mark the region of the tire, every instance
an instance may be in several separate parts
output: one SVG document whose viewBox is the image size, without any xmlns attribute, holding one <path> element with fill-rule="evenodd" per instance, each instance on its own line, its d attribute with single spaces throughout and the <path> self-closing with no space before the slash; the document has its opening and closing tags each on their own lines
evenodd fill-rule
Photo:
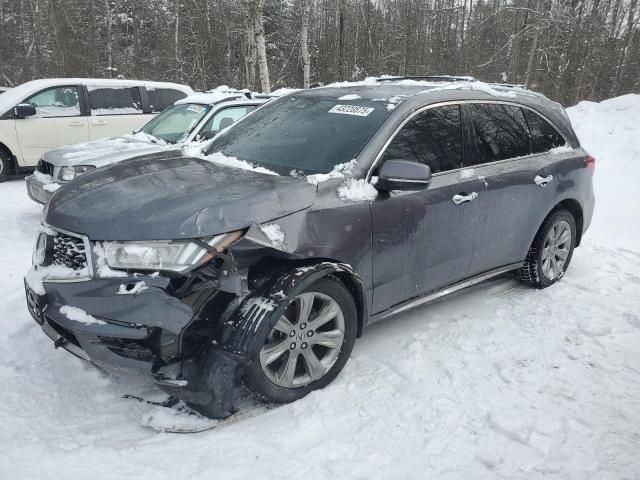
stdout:
<svg viewBox="0 0 640 480">
<path fill-rule="evenodd" d="M 4 182 L 7 179 L 14 174 L 14 167 L 13 162 L 9 154 L 5 151 L 0 148 L 0 182 Z"/>
<path fill-rule="evenodd" d="M 534 288 L 546 288 L 560 280 L 569 266 L 575 246 L 576 236 L 576 226 L 574 217 L 569 211 L 562 209 L 552 212 L 545 220 L 536 235 L 527 255 L 524 265 L 516 271 L 516 277 Z M 565 232 L 570 233 L 570 238 L 565 239 Z"/>
<path fill-rule="evenodd" d="M 247 366 L 246 373 L 247 384 L 256 393 L 269 400 L 280 403 L 292 402 L 305 396 L 312 391 L 324 387 L 334 380 L 345 365 L 352 352 L 357 332 L 357 309 L 352 295 L 339 280 L 329 276 L 320 279 L 294 298 L 287 299 L 288 304 L 283 314 L 261 344 L 265 344 Z M 292 371 L 291 365 L 295 362 L 290 383 L 288 374 Z M 326 323 L 312 325 L 323 318 Z M 342 338 L 338 333 L 342 328 Z"/>
</svg>

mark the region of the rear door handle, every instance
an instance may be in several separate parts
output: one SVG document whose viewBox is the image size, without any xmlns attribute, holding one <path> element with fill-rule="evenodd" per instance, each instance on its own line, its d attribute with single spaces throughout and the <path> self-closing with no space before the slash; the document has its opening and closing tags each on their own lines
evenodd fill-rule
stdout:
<svg viewBox="0 0 640 480">
<path fill-rule="evenodd" d="M 547 177 L 543 177 L 537 174 L 535 178 L 534 176 L 534 182 L 539 186 L 544 187 L 550 182 L 553 180 L 553 175 L 548 175 Z"/>
<path fill-rule="evenodd" d="M 470 202 L 477 198 L 478 194 L 477 192 L 471 192 L 471 193 L 467 195 L 457 194 L 452 197 L 452 201 L 457 205 L 464 203 Z"/>
<path fill-rule="evenodd" d="M 84 124 L 84 122 L 78 121 L 68 122 L 69 127 L 70 126 L 83 126 Z"/>
<path fill-rule="evenodd" d="M 97 120 L 93 122 L 93 125 L 105 125 L 108 123 L 104 120 Z"/>
</svg>

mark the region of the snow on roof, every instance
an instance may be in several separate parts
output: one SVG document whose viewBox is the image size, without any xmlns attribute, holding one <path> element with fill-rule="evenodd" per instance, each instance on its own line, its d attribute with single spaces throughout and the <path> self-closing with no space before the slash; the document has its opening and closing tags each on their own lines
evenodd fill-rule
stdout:
<svg viewBox="0 0 640 480">
<path fill-rule="evenodd" d="M 137 86 L 144 86 L 151 90 L 158 88 L 170 88 L 182 91 L 187 95 L 195 93 L 189 86 L 175 83 L 137 80 L 119 79 L 102 79 L 80 78 L 53 78 L 49 79 L 41 79 L 29 81 L 15 87 L 2 94 L 0 98 L 0 115 L 4 113 L 29 97 L 43 89 L 49 87 L 72 85 L 89 85 L 95 87 L 108 87 L 121 88 Z"/>
<path fill-rule="evenodd" d="M 538 96 L 542 95 L 517 85 L 499 84 L 486 83 L 467 76 L 462 77 L 442 75 L 443 76 L 434 76 L 431 80 L 427 77 L 420 79 L 420 77 L 410 78 L 384 75 L 379 77 L 368 77 L 361 81 L 350 81 L 336 82 L 325 86 L 324 88 L 349 88 L 361 86 L 402 85 L 402 86 L 425 87 L 425 89 L 415 93 L 417 95 L 438 90 L 454 90 L 461 89 L 481 91 L 490 95 L 515 98 L 518 93 Z"/>
</svg>

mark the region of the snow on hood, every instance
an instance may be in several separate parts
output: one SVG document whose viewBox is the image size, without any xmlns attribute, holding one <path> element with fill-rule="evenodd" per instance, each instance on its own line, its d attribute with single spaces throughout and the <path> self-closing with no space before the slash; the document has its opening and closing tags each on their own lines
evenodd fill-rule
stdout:
<svg viewBox="0 0 640 480">
<path fill-rule="evenodd" d="M 114 138 L 109 138 L 69 145 L 61 148 L 47 151 L 42 158 L 55 166 L 86 165 L 103 166 L 137 156 L 180 148 L 179 146 L 168 144 L 162 140 L 140 132 L 133 134 L 129 134 Z"/>
</svg>

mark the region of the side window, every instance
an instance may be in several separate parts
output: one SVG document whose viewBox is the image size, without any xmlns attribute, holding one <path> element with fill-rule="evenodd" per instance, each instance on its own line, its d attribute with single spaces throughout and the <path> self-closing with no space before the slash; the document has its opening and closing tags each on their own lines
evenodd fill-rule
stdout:
<svg viewBox="0 0 640 480">
<path fill-rule="evenodd" d="M 79 95 L 77 87 L 66 87 L 58 87 L 50 88 L 32 96 L 24 101 L 36 107 L 36 117 L 43 118 L 60 117 L 77 116 L 81 115 L 79 99 Z"/>
<path fill-rule="evenodd" d="M 112 115 L 139 114 L 143 113 L 140 95 L 138 87 L 93 87 L 89 86 L 88 89 L 91 115 Z"/>
<path fill-rule="evenodd" d="M 172 105 L 176 101 L 186 97 L 185 93 L 181 91 L 173 89 L 147 87 L 148 96 L 151 109 L 153 113 L 157 113 Z"/>
<path fill-rule="evenodd" d="M 565 145 L 565 139 L 559 132 L 538 114 L 528 109 L 523 109 L 525 116 L 531 132 L 532 144 L 532 153 L 540 153 L 545 152 L 553 148 Z"/>
<path fill-rule="evenodd" d="M 474 165 L 523 156 L 530 154 L 530 141 L 529 130 L 522 109 L 516 106 L 497 104 L 473 104 L 469 105 L 472 115 L 472 119 L 475 135 L 476 154 L 471 156 L 470 165 Z"/>
<path fill-rule="evenodd" d="M 429 165 L 433 174 L 459 168 L 462 166 L 462 132 L 460 106 L 456 105 L 432 108 L 418 114 L 401 129 L 388 146 L 381 161 L 393 159 L 400 159 L 412 161 Z"/>
<path fill-rule="evenodd" d="M 256 106 L 251 105 L 249 106 L 237 106 L 225 108 L 215 113 L 207 122 L 201 131 L 200 135 L 204 138 L 213 138 L 217 133 L 231 125 L 244 116 L 256 108 Z"/>
</svg>

